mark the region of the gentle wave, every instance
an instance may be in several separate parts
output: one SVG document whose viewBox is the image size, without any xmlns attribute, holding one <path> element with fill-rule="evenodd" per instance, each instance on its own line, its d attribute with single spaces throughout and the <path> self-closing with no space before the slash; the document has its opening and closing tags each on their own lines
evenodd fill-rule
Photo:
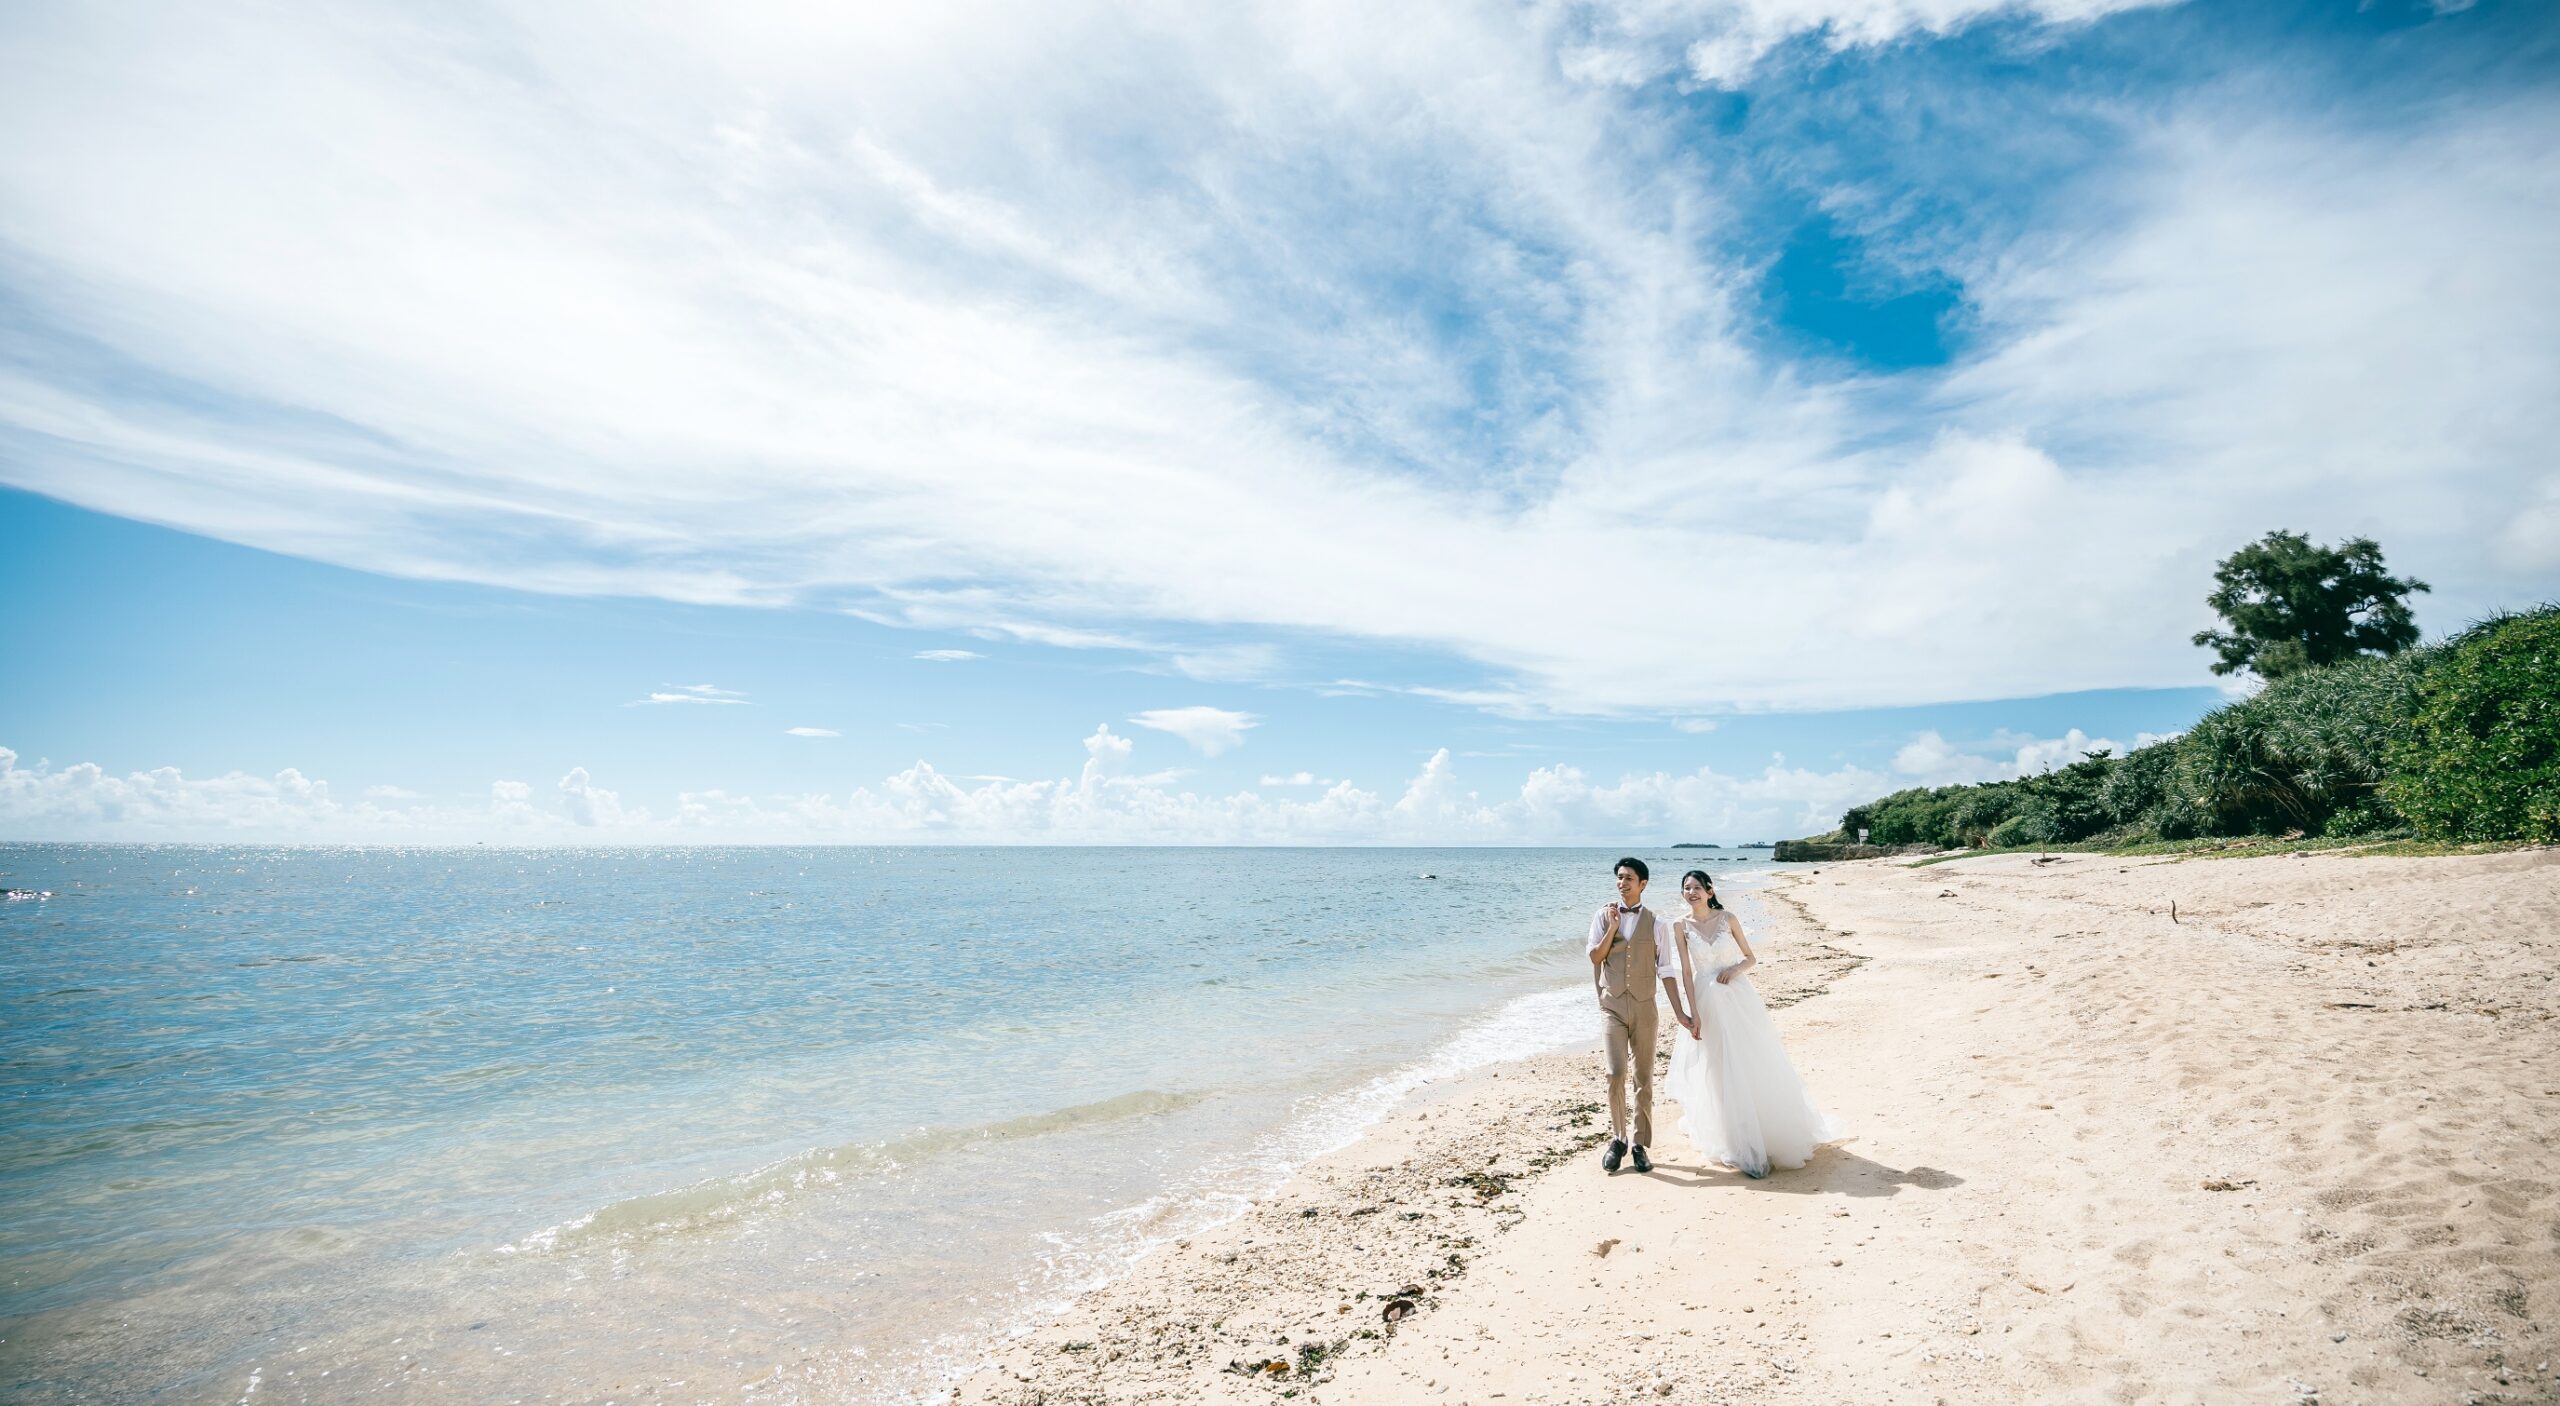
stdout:
<svg viewBox="0 0 2560 1406">
<path fill-rule="evenodd" d="M 743 1173 L 613 1202 L 595 1211 L 499 1247 L 502 1253 L 550 1253 L 577 1249 L 607 1241 L 626 1241 L 684 1234 L 784 1205 L 794 1196 L 858 1177 L 893 1171 L 905 1165 L 973 1145 L 1040 1137 L 1078 1128 L 1177 1111 L 1202 1101 L 1204 1093 L 1143 1090 L 1107 1099 L 970 1127 L 930 1129 L 892 1140 L 815 1148 Z"/>
<path fill-rule="evenodd" d="M 1159 1193 L 1091 1218 L 1078 1230 L 1044 1232 L 1041 1280 L 987 1339 L 956 1336 L 936 1343 L 900 1375 L 893 1396 L 918 1401 L 936 1400 L 953 1384 L 989 1360 L 997 1345 L 1024 1335 L 1070 1308 L 1075 1298 L 1127 1274 L 1143 1257 L 1183 1237 L 1196 1235 L 1234 1219 L 1277 1190 L 1310 1161 L 1353 1143 L 1416 1091 L 1439 1080 L 1462 1077 L 1499 1064 L 1598 1041 L 1587 986 L 1519 995 L 1465 1025 L 1416 1060 L 1351 1085 L 1300 1099 L 1286 1125 L 1254 1138 L 1247 1148 L 1199 1167 Z M 1531 969 L 1556 965 L 1551 956 L 1533 956 L 1521 965 Z"/>
<path fill-rule="evenodd" d="M 1302 1162 L 1347 1146 L 1413 1093 L 1439 1080 L 1461 1076 L 1498 1064 L 1597 1042 L 1598 1026 L 1588 987 L 1578 986 L 1516 997 L 1487 1016 L 1461 1029 L 1423 1059 L 1312 1103 L 1285 1133 L 1277 1135 L 1287 1145 L 1291 1162 Z"/>
</svg>

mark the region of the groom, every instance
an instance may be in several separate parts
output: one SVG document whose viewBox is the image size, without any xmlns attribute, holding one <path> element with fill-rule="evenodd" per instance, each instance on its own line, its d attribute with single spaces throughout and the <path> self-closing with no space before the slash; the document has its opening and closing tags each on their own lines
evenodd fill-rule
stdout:
<svg viewBox="0 0 2560 1406">
<path fill-rule="evenodd" d="M 1602 1019 L 1612 1135 L 1601 1164 L 1614 1174 L 1631 1149 L 1635 1171 L 1645 1174 L 1652 1169 L 1646 1150 L 1652 1136 L 1652 1087 L 1657 1040 L 1656 978 L 1683 1026 L 1689 1023 L 1679 987 L 1678 960 L 1669 925 L 1641 905 L 1649 873 L 1643 860 L 1627 856 L 1614 865 L 1619 901 L 1599 908 L 1591 924 L 1588 947 Z M 1633 1143 L 1630 1149 L 1626 1084 L 1632 1072 L 1635 1089 Z"/>
</svg>

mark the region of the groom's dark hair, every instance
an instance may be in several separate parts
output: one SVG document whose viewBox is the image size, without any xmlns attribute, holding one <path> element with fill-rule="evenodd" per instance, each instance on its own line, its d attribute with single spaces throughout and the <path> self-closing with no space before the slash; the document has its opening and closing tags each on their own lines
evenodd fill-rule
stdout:
<svg viewBox="0 0 2560 1406">
<path fill-rule="evenodd" d="M 1649 882 L 1649 871 L 1643 860 L 1633 857 L 1621 857 L 1613 866 L 1613 873 L 1620 869 L 1632 870 L 1640 880 Z"/>
</svg>

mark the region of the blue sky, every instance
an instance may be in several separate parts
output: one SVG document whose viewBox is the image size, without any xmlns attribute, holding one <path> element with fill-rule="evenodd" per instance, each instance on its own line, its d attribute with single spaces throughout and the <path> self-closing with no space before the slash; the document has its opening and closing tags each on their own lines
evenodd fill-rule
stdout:
<svg viewBox="0 0 2560 1406">
<path fill-rule="evenodd" d="M 0 587 L 22 646 L 0 685 L 0 836 L 20 838 L 1457 841 L 1751 840 L 1820 829 L 1845 804 L 1903 784 L 1982 779 L 2179 729 L 2222 696 L 2191 645 L 2215 558 L 2271 527 L 2380 537 L 2433 629 L 2560 591 L 2560 259 L 2560 88 L 2548 5 L 2133 5 L 2111 0 L 1669 0 L 1633 5 L 936 6 L 930 15 L 702 6 L 223 14 L 195 6 L 0 16 L 14 78 L 0 98 Z"/>
</svg>

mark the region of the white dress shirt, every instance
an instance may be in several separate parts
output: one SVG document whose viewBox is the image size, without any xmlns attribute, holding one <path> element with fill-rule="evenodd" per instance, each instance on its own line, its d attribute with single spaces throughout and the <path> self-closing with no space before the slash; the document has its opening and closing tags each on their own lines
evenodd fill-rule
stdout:
<svg viewBox="0 0 2560 1406">
<path fill-rule="evenodd" d="M 1680 974 L 1678 953 L 1670 921 L 1659 914 L 1654 914 L 1656 935 L 1655 948 L 1656 972 L 1658 976 L 1677 979 Z M 1608 931 L 1610 906 L 1604 905 L 1595 912 L 1591 924 L 1586 949 L 1586 954 L 1598 952 Z M 1638 915 L 1631 911 L 1620 914 L 1617 925 L 1620 938 L 1632 937 Z"/>
</svg>

